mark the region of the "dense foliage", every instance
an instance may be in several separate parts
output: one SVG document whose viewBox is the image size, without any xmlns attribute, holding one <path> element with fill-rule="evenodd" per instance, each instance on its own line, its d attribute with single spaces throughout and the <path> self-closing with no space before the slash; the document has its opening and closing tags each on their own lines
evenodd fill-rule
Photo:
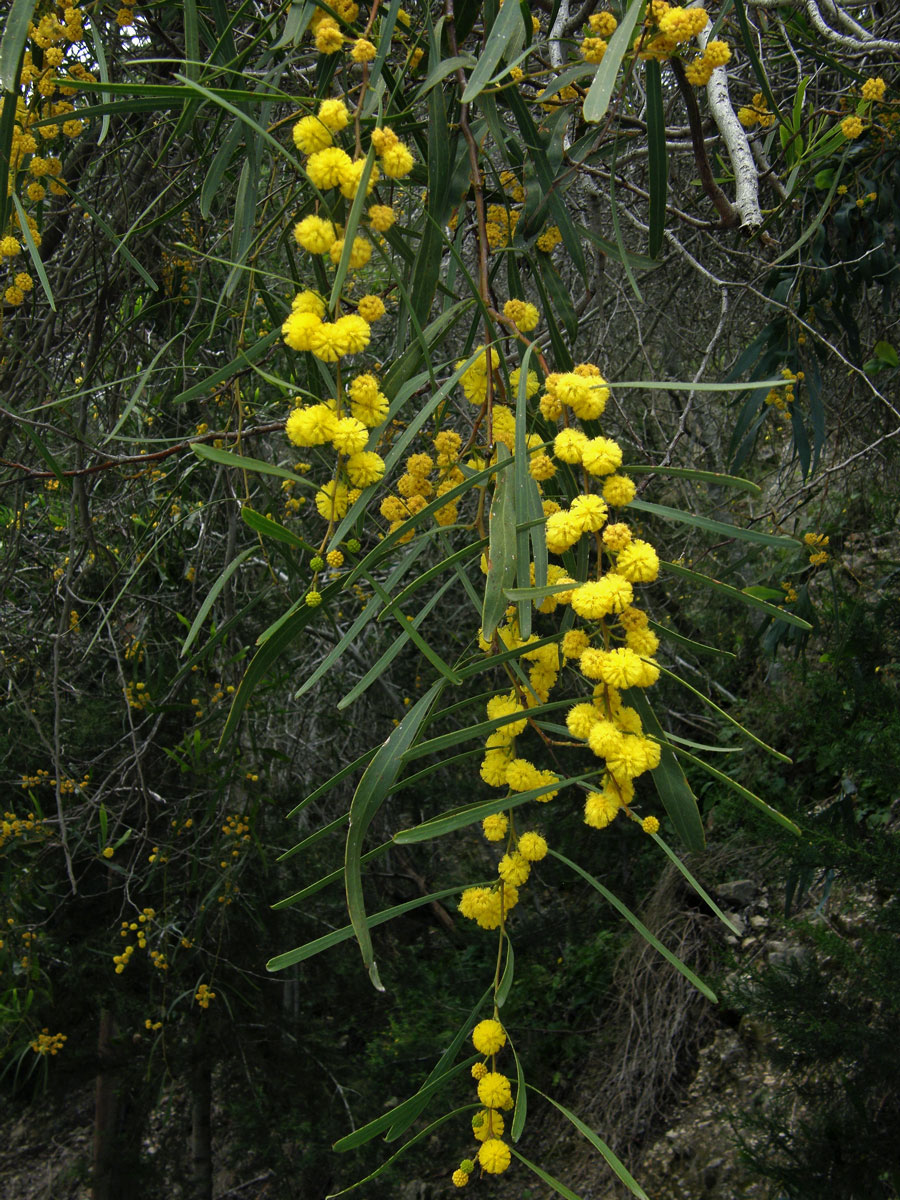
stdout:
<svg viewBox="0 0 900 1200">
<path fill-rule="evenodd" d="M 229 1152 L 289 1196 L 338 1190 L 367 1175 L 366 1195 L 391 1193 L 410 1170 L 433 1171 L 439 1188 L 524 1184 L 571 1194 L 528 1150 L 535 1112 L 560 1112 L 634 1195 L 645 1194 L 612 1149 L 579 1120 L 566 1068 L 616 1031 L 597 1021 L 591 998 L 611 990 L 615 956 L 635 929 L 708 998 L 711 986 L 636 917 L 650 879 L 672 862 L 712 914 L 724 915 L 682 860 L 726 814 L 758 841 L 815 830 L 808 762 L 890 837 L 886 723 L 868 716 L 877 666 L 879 712 L 891 712 L 897 350 L 897 19 L 875 7 L 786 3 L 521 5 L 175 3 L 62 5 L 13 0 L 0 45 L 0 152 L 10 185 L 1 202 L 0 504 L 4 687 L 0 1051 L 11 1097 L 97 1079 L 92 1185 L 96 1198 L 167 1193 L 184 1146 L 168 1125 L 155 1161 L 142 1148 L 161 1095 L 191 1112 L 191 1194 L 213 1194 L 212 1111 L 230 1113 Z M 825 654 L 835 673 L 798 674 L 781 725 L 742 698 Z M 879 1004 L 880 926 L 834 993 L 861 977 Z M 795 887 L 819 868 L 820 842 L 796 856 Z M 410 1154 L 376 1175 L 406 1134 Z"/>
</svg>

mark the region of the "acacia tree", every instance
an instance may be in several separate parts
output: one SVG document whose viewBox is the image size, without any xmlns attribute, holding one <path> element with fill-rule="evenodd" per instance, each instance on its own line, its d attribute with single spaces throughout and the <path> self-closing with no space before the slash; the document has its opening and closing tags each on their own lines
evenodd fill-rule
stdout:
<svg viewBox="0 0 900 1200">
<path fill-rule="evenodd" d="M 659 829 L 697 851 L 705 838 L 691 780 L 708 774 L 792 829 L 794 824 L 709 761 L 694 728 L 678 716 L 684 697 L 782 761 L 707 694 L 725 646 L 680 623 L 687 588 L 758 612 L 768 647 L 808 636 L 828 540 L 817 507 L 836 479 L 885 469 L 899 414 L 891 398 L 897 205 L 896 106 L 883 66 L 899 49 L 890 13 L 801 4 L 568 6 L 380 4 L 62 6 L 15 0 L 2 38 L 0 146 L 12 184 L 3 202 L 4 592 L 9 711 L 34 739 L 10 738 L 4 760 L 26 793 L 6 814 L 10 1060 L 27 1069 L 62 1048 L 37 1017 L 85 944 L 104 966 L 87 973 L 100 1027 L 99 1094 L 122 1092 L 117 1033 L 142 1018 L 146 1045 L 180 1057 L 198 1095 L 196 1193 L 209 1194 L 208 1110 L 218 980 L 227 969 L 231 1012 L 256 1005 L 260 961 L 247 931 L 274 896 L 242 902 L 240 876 L 265 839 L 281 847 L 289 896 L 275 907 L 310 914 L 343 884 L 351 923 L 272 958 L 269 968 L 297 981 L 300 962 L 353 937 L 379 990 L 376 925 L 426 907 L 456 935 L 454 909 L 495 936 L 496 964 L 466 1000 L 471 1009 L 418 1092 L 337 1143 L 342 1150 L 409 1131 L 438 1093 L 453 1094 L 447 1165 L 456 1187 L 521 1163 L 558 1191 L 565 1186 L 523 1155 L 528 1071 L 501 1016 L 513 979 L 516 910 L 532 870 L 550 883 L 573 871 L 645 936 L 653 937 L 601 880 L 603 834 L 569 857 L 578 830 L 626 823 L 687 872 Z M 418 894 L 399 901 L 372 872 L 441 838 L 448 849 L 404 861 Z M 345 830 L 344 851 L 320 879 L 296 878 L 300 856 Z M 103 1114 L 98 1109 L 95 1192 L 114 1195 Z M 636 1196 L 644 1193 L 610 1148 L 562 1107 Z M 267 798 L 288 799 L 288 834 L 264 818 Z M 654 945 L 709 998 L 712 989 L 661 943 Z M 270 983 L 271 1021 L 290 990 Z M 473 1028 L 477 1062 L 461 1054 Z"/>
</svg>

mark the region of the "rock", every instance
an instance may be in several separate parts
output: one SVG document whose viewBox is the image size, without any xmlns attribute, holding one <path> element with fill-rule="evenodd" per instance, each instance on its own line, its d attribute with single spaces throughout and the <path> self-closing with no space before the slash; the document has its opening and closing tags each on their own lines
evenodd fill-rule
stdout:
<svg viewBox="0 0 900 1200">
<path fill-rule="evenodd" d="M 750 917 L 750 924 L 753 929 L 761 929 L 767 927 L 770 921 L 764 916 L 756 914 Z"/>
<path fill-rule="evenodd" d="M 809 950 L 805 947 L 783 942 L 770 942 L 768 949 L 768 961 L 771 966 L 778 967 L 785 967 L 792 964 L 801 962 L 808 957 Z"/>
<path fill-rule="evenodd" d="M 735 904 L 741 907 L 745 907 L 752 903 L 758 892 L 758 887 L 752 880 L 745 879 L 729 881 L 721 885 L 716 889 L 719 899 L 727 903 Z"/>
</svg>

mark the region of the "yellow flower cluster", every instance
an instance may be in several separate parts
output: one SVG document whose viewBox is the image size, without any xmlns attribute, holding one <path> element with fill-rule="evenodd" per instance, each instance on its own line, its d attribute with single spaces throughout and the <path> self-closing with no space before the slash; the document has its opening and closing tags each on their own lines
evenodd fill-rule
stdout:
<svg viewBox="0 0 900 1200">
<path fill-rule="evenodd" d="M 646 13 L 645 22 L 635 41 L 634 46 L 640 58 L 661 61 L 670 58 L 678 52 L 679 48 L 706 28 L 709 18 L 706 10 L 700 7 L 685 8 L 678 6 L 671 6 L 664 0 L 651 0 Z"/>
<path fill-rule="evenodd" d="M 803 371 L 794 372 L 789 368 L 783 368 L 781 372 L 782 377 L 788 381 L 787 386 L 770 389 L 765 398 L 765 404 L 783 413 L 787 412 L 789 407 L 795 400 L 794 383 L 802 382 L 805 376 Z"/>
<path fill-rule="evenodd" d="M 395 491 L 387 494 L 380 504 L 380 513 L 389 523 L 389 532 L 393 532 L 410 518 L 423 510 L 432 500 L 443 496 L 464 481 L 464 475 L 458 464 L 461 442 L 461 436 L 453 430 L 441 430 L 432 439 L 433 454 L 421 452 L 411 454 L 406 460 L 405 469 L 394 484 Z M 446 527 L 454 524 L 459 519 L 456 501 L 451 501 L 435 510 L 432 517 L 437 525 Z M 409 540 L 416 531 L 411 527 L 400 539 L 401 543 Z"/>
<path fill-rule="evenodd" d="M 750 106 L 741 106 L 737 113 L 738 119 L 745 128 L 751 128 L 758 124 L 762 128 L 770 128 L 776 120 L 775 116 L 768 108 L 766 100 L 762 92 L 754 93 Z"/>
<path fill-rule="evenodd" d="M 205 1010 L 209 1008 L 210 1002 L 216 998 L 216 993 L 205 983 L 201 983 L 197 989 L 194 998 L 199 1007 Z"/>
<path fill-rule="evenodd" d="M 48 1026 L 44 1028 L 30 1044 L 30 1048 L 36 1053 L 42 1056 L 56 1056 L 68 1039 L 66 1035 L 62 1033 L 50 1034 Z"/>
<path fill-rule="evenodd" d="M 52 195 L 66 195 L 61 158 L 52 149 L 62 146 L 61 140 L 77 138 L 84 128 L 73 102 L 67 98 L 74 95 L 82 81 L 93 82 L 96 78 L 83 64 L 89 52 L 83 47 L 84 34 L 81 9 L 75 4 L 51 4 L 38 6 L 45 10 L 38 20 L 29 24 L 27 41 L 15 95 L 7 188 L 10 193 L 16 192 L 25 205 L 40 205 L 49 190 L 41 180 L 46 179 Z M 7 229 L 0 231 L 0 259 L 13 259 L 22 251 L 25 239 L 18 212 L 12 211 Z M 18 270 L 2 291 L 6 304 L 15 307 L 21 305 L 34 284 L 29 272 Z M 42 244 L 38 219 L 30 212 L 25 212 L 25 219 L 31 239 L 38 248 Z M 61 76 L 66 81 L 61 84 L 56 82 Z"/>
<path fill-rule="evenodd" d="M 860 117 L 853 115 L 843 119 L 840 124 L 841 130 L 845 137 L 850 140 L 858 138 L 864 132 L 864 123 Z"/>
<path fill-rule="evenodd" d="M 509 1077 L 478 1063 L 472 1069 L 472 1075 L 476 1082 L 478 1099 L 483 1107 L 472 1117 L 472 1133 L 479 1146 L 476 1157 L 477 1163 L 485 1174 L 500 1174 L 510 1166 L 511 1154 L 509 1146 L 502 1139 L 506 1124 L 502 1112 L 514 1107 Z M 507 1036 L 497 1017 L 477 1023 L 472 1036 L 473 1044 L 479 1053 L 492 1058 L 506 1045 Z M 476 1166 L 476 1160 L 464 1159 L 450 1177 L 457 1188 L 465 1187 Z"/>
<path fill-rule="evenodd" d="M 9 842 L 18 839 L 29 841 L 45 839 L 51 836 L 51 831 L 46 823 L 46 819 L 36 818 L 34 812 L 29 812 L 24 818 L 18 817 L 13 811 L 5 811 L 0 822 L 0 850 Z M 23 777 L 21 787 L 32 786 L 31 781 L 40 782 L 33 777 Z"/>
</svg>

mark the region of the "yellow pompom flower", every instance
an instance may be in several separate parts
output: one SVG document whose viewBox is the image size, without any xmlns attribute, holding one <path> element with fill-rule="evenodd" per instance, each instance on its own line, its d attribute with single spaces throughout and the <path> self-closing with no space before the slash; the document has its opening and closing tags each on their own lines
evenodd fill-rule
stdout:
<svg viewBox="0 0 900 1200">
<path fill-rule="evenodd" d="M 637 490 L 632 480 L 628 476 L 612 475 L 604 482 L 603 495 L 608 504 L 614 507 L 625 506 L 633 500 Z"/>
<path fill-rule="evenodd" d="M 599 37 L 585 37 L 582 42 L 580 48 L 580 52 L 585 62 L 591 64 L 598 64 L 602 62 L 608 47 L 608 42 Z"/>
<path fill-rule="evenodd" d="M 881 101 L 885 95 L 886 89 L 886 82 L 881 76 L 867 78 L 862 85 L 861 92 L 863 99 L 871 101 Z"/>
<path fill-rule="evenodd" d="M 374 204 L 369 207 L 368 212 L 369 221 L 372 228 L 377 232 L 383 233 L 388 231 L 392 227 L 396 220 L 396 214 L 391 206 L 382 204 Z"/>
<path fill-rule="evenodd" d="M 607 40 L 616 29 L 618 24 L 617 20 L 611 12 L 605 11 L 591 14 L 588 18 L 589 27 L 593 33 Z"/>
<path fill-rule="evenodd" d="M 397 144 L 387 149 L 381 157 L 381 168 L 386 176 L 393 179 L 403 178 L 410 173 L 414 164 L 413 156 L 406 146 L 398 142 Z"/>
<path fill-rule="evenodd" d="M 338 147 L 330 146 L 311 154 L 306 164 L 306 173 L 313 185 L 322 190 L 338 187 L 344 182 L 353 178 L 353 163 L 347 153 Z"/>
<path fill-rule="evenodd" d="M 357 309 L 359 314 L 367 323 L 371 324 L 382 318 L 385 314 L 386 310 L 383 302 L 380 297 L 373 295 L 365 295 L 358 300 Z"/>
<path fill-rule="evenodd" d="M 642 830 L 646 833 L 650 834 L 654 834 L 658 833 L 660 826 L 659 820 L 654 816 L 651 815 L 644 818 L 641 823 Z"/>
<path fill-rule="evenodd" d="M 482 822 L 482 829 L 486 839 L 493 842 L 500 841 L 505 837 L 508 827 L 508 817 L 503 813 L 497 813 L 485 817 Z"/>
<path fill-rule="evenodd" d="M 331 145 L 333 141 L 332 135 L 328 127 L 316 116 L 305 116 L 295 123 L 292 130 L 292 138 L 297 149 L 303 154 L 312 154 Z"/>
<path fill-rule="evenodd" d="M 337 237 L 336 231 L 332 222 L 314 215 L 309 215 L 296 224 L 293 231 L 294 237 L 298 244 L 304 249 L 315 254 L 327 254 Z"/>
<path fill-rule="evenodd" d="M 376 56 L 377 51 L 375 45 L 370 41 L 364 38 L 360 38 L 355 41 L 353 46 L 350 51 L 350 57 L 356 63 L 361 64 L 373 61 Z"/>
<path fill-rule="evenodd" d="M 540 315 L 536 305 L 514 298 L 504 304 L 504 315 L 515 324 L 518 329 L 524 333 L 530 332 L 536 328 L 540 319 Z"/>
<path fill-rule="evenodd" d="M 530 873 L 530 863 L 519 852 L 515 851 L 502 857 L 498 866 L 498 873 L 505 882 L 518 887 L 526 882 Z"/>
<path fill-rule="evenodd" d="M 362 488 L 370 486 L 378 482 L 383 478 L 385 471 L 385 462 L 375 451 L 362 451 L 349 457 L 345 465 L 348 477 L 354 487 Z"/>
<path fill-rule="evenodd" d="M 322 321 L 314 312 L 299 311 L 291 314 L 282 325 L 282 334 L 285 342 L 290 348 L 300 351 L 312 351 L 314 337 L 322 326 Z"/>
<path fill-rule="evenodd" d="M 452 1172 L 451 1181 L 457 1188 L 464 1188 L 468 1183 L 470 1176 L 460 1169 L 457 1169 Z"/>
<path fill-rule="evenodd" d="M 365 448 L 369 435 L 367 427 L 355 418 L 351 416 L 337 419 L 332 441 L 335 448 L 339 453 L 351 456 L 360 454 Z"/>
<path fill-rule="evenodd" d="M 354 270 L 360 269 L 368 264 L 372 254 L 372 244 L 365 238 L 356 236 L 352 244 L 349 259 L 349 267 Z M 343 238 L 335 240 L 330 247 L 328 252 L 332 261 L 336 266 L 340 261 L 345 243 Z"/>
<path fill-rule="evenodd" d="M 586 799 L 584 820 L 589 826 L 600 829 L 606 828 L 617 816 L 621 807 L 618 797 L 612 791 L 590 792 Z"/>
<path fill-rule="evenodd" d="M 472 1034 L 473 1045 L 478 1052 L 486 1056 L 496 1054 L 506 1043 L 506 1035 L 500 1022 L 494 1019 L 487 1019 L 478 1023 L 475 1027 Z"/>
<path fill-rule="evenodd" d="M 478 1161 L 487 1174 L 498 1174 L 504 1172 L 510 1164 L 511 1154 L 509 1146 L 501 1140 L 496 1138 L 492 1138 L 483 1142 L 478 1152 Z"/>
<path fill-rule="evenodd" d="M 483 1063 L 474 1063 L 471 1068 L 471 1077 L 477 1082 L 484 1078 L 488 1071 L 487 1066 Z"/>
<path fill-rule="evenodd" d="M 528 862 L 536 862 L 542 860 L 548 852 L 548 846 L 544 837 L 536 832 L 530 831 L 522 834 L 518 841 L 518 851 Z"/>
<path fill-rule="evenodd" d="M 337 22 L 327 16 L 318 22 L 315 31 L 315 42 L 317 50 L 323 54 L 333 54 L 341 49 L 344 39 Z"/>
<path fill-rule="evenodd" d="M 350 114 L 345 103 L 340 99 L 324 99 L 318 109 L 318 120 L 332 133 L 341 131 L 349 124 Z"/>
<path fill-rule="evenodd" d="M 864 127 L 862 120 L 856 116 L 849 116 L 841 121 L 841 131 L 847 139 L 854 139 L 858 137 L 862 134 Z"/>
<path fill-rule="evenodd" d="M 14 278 L 14 285 L 24 293 L 30 292 L 33 288 L 33 278 L 26 272 L 18 272 Z"/>
<path fill-rule="evenodd" d="M 648 543 L 640 539 L 634 539 L 618 554 L 616 562 L 616 572 L 632 583 L 650 582 L 656 579 L 659 573 L 659 558 L 654 548 Z"/>
<path fill-rule="evenodd" d="M 511 1088 L 509 1079 L 504 1075 L 497 1072 L 489 1072 L 478 1083 L 478 1096 L 481 1103 L 488 1109 L 507 1107 L 511 1100 Z"/>
<path fill-rule="evenodd" d="M 349 491 L 345 484 L 333 480 L 326 483 L 317 493 L 315 499 L 316 507 L 319 513 L 324 519 L 332 521 L 342 518 L 346 513 L 349 507 Z"/>
</svg>

